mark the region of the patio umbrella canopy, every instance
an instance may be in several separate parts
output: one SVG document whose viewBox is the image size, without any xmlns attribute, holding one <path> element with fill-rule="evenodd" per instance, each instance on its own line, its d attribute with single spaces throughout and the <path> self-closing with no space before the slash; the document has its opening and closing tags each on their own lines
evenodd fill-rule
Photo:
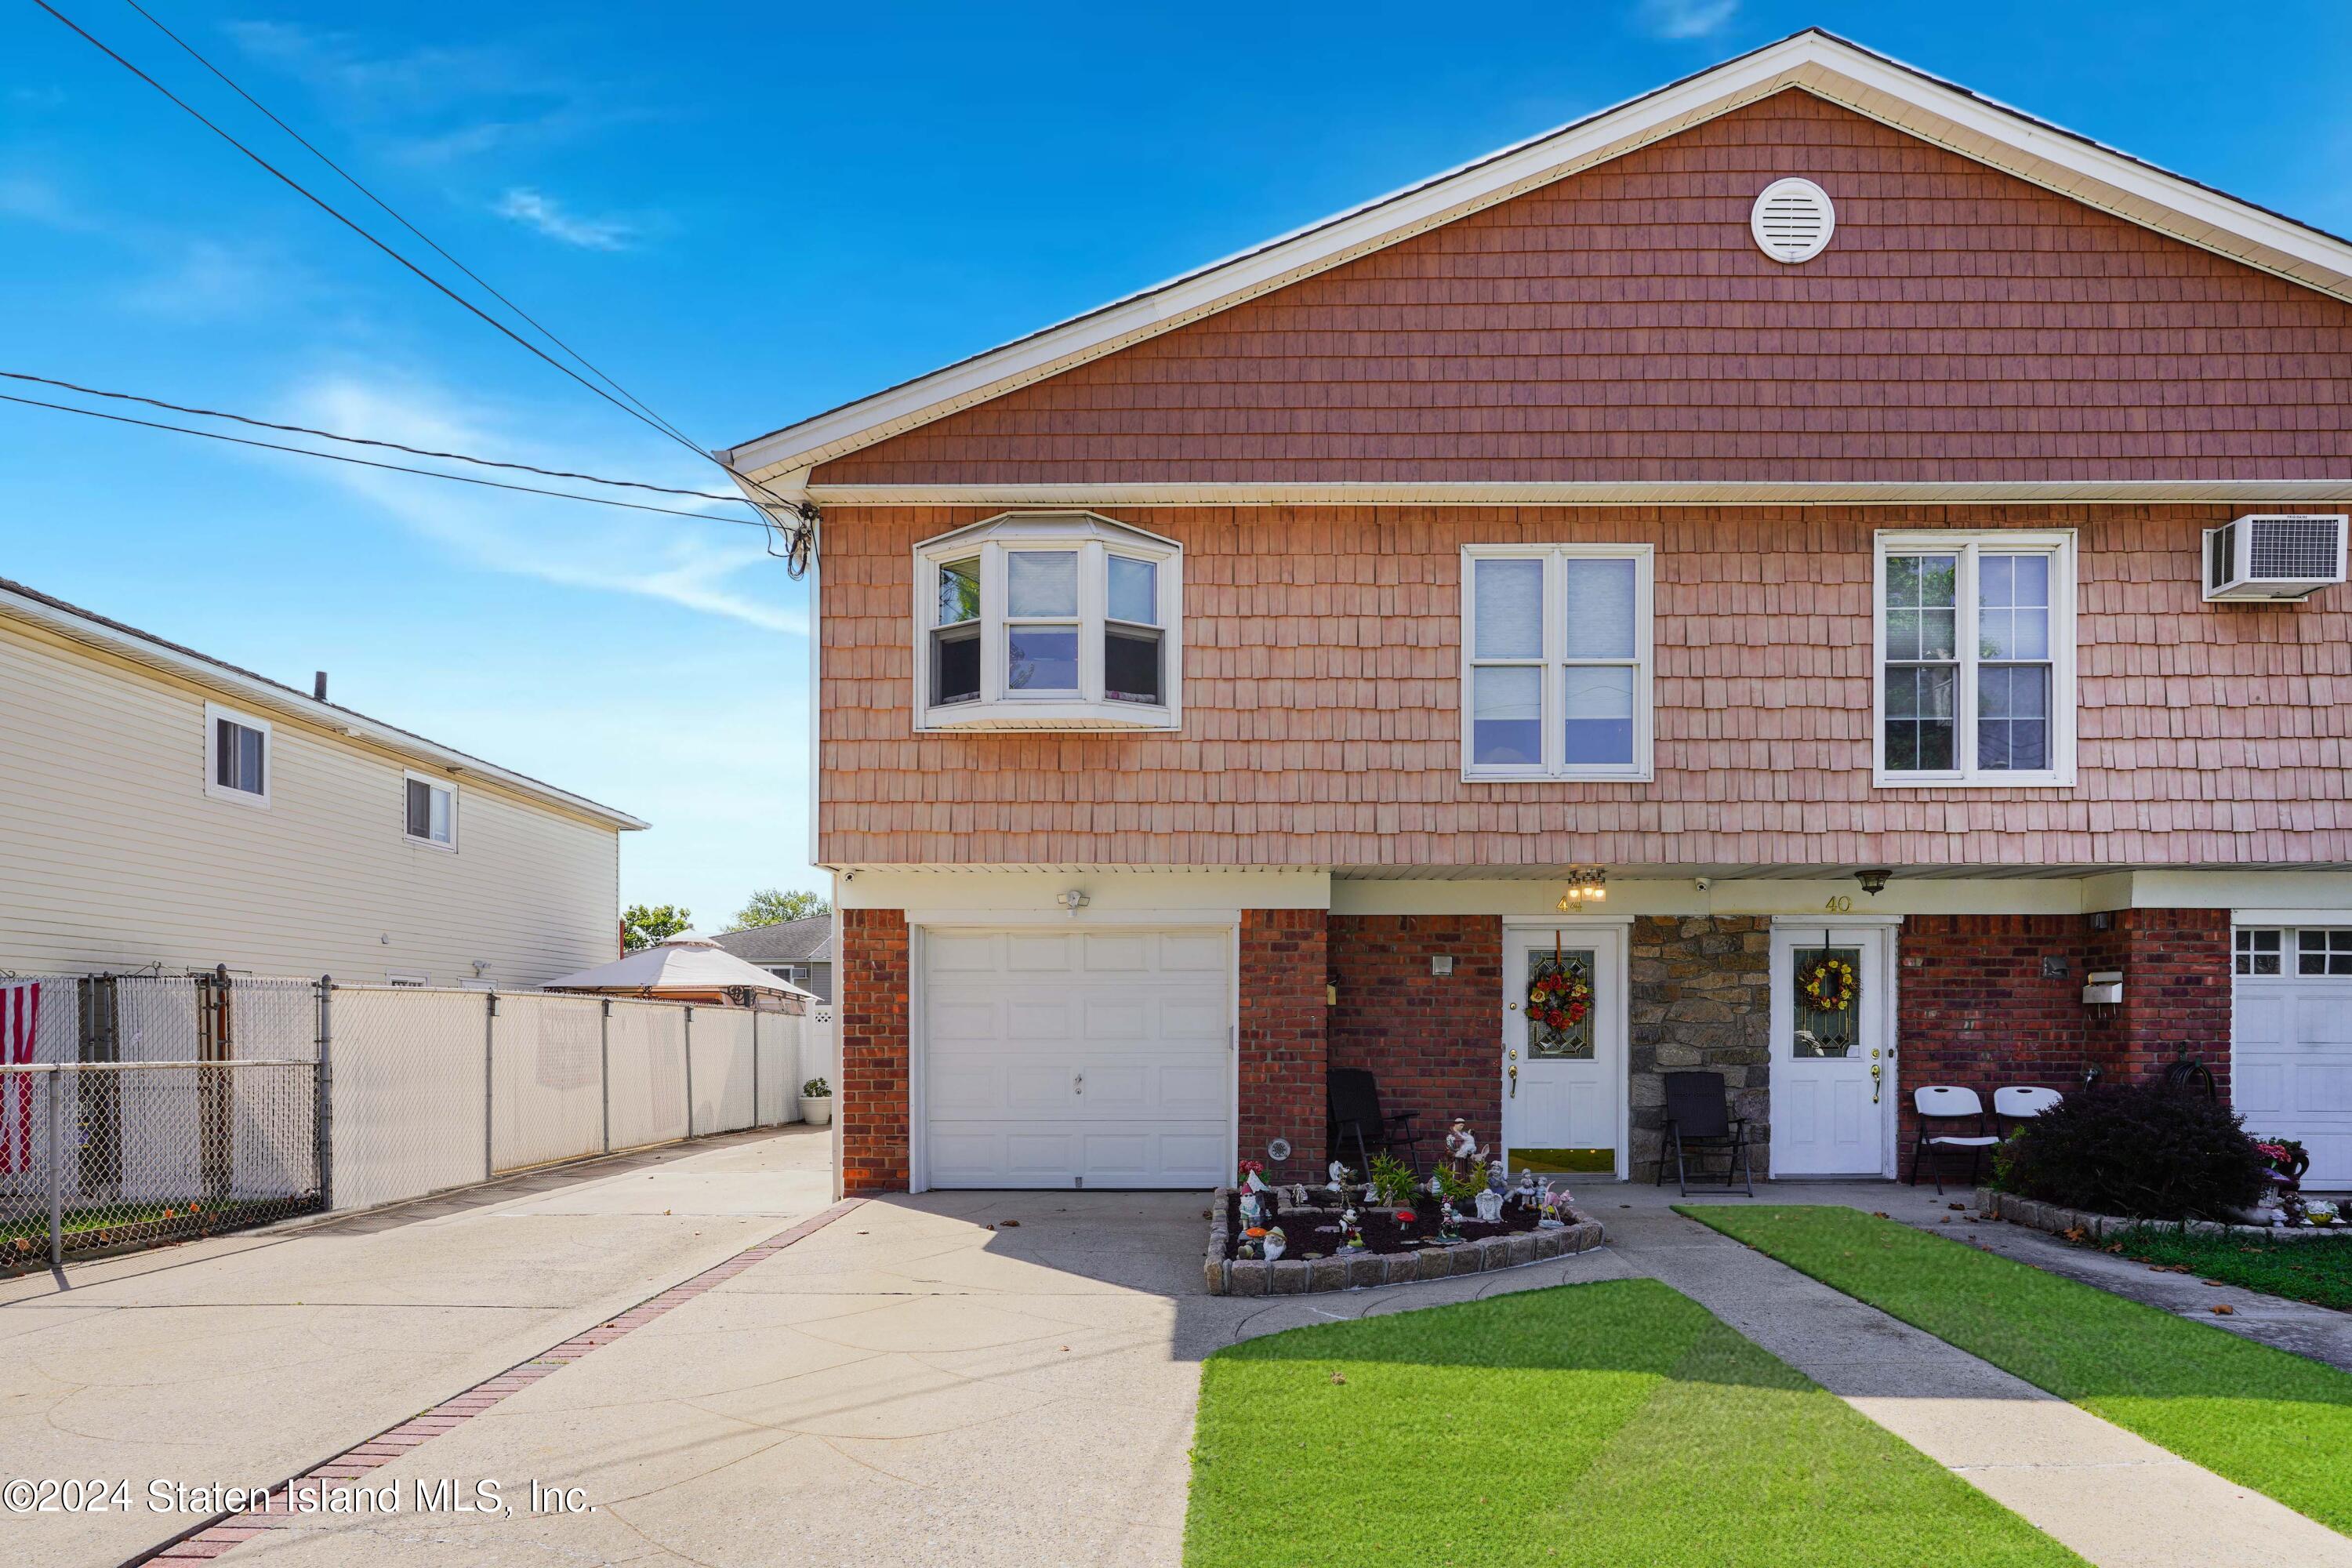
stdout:
<svg viewBox="0 0 2352 1568">
<path fill-rule="evenodd" d="M 814 994 L 739 959 L 699 933 L 682 933 L 610 963 L 546 982 L 543 990 L 688 998 L 723 997 L 728 991 L 738 989 L 814 1002 Z"/>
</svg>

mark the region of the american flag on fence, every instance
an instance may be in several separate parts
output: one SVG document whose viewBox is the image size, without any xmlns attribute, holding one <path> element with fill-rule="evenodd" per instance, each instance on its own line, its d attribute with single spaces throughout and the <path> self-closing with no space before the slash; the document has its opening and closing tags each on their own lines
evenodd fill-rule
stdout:
<svg viewBox="0 0 2352 1568">
<path fill-rule="evenodd" d="M 0 1080 L 0 1173 L 13 1173 L 32 1169 L 34 1156 L 32 1078 L 26 1074 L 9 1074 Z M 11 1065 L 25 1065 L 33 1062 L 41 992 L 39 982 L 0 984 L 0 1060 Z"/>
</svg>

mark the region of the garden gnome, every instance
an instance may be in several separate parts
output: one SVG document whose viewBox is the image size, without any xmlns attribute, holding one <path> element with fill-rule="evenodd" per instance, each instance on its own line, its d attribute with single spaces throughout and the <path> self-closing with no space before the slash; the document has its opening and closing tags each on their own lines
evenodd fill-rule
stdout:
<svg viewBox="0 0 2352 1568">
<path fill-rule="evenodd" d="M 1263 1201 L 1255 1190 L 1245 1190 L 1240 1197 L 1240 1214 L 1245 1227 L 1255 1227 L 1263 1216 L 1264 1209 Z"/>
<path fill-rule="evenodd" d="M 1283 1229 L 1278 1226 L 1270 1229 L 1265 1239 L 1265 1257 L 1266 1261 L 1271 1262 L 1281 1258 L 1286 1247 L 1286 1237 Z"/>
</svg>

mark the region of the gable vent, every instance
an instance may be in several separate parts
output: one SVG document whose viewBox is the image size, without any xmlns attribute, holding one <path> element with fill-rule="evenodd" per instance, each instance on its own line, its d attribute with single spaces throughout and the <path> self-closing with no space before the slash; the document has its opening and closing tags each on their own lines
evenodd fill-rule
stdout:
<svg viewBox="0 0 2352 1568">
<path fill-rule="evenodd" d="M 1751 213 L 1751 232 L 1759 247 L 1776 261 L 1793 264 L 1807 261 L 1821 254 L 1829 243 L 1835 227 L 1834 208 L 1827 193 L 1812 182 L 1800 178 L 1786 178 L 1770 183 L 1757 198 Z"/>
</svg>

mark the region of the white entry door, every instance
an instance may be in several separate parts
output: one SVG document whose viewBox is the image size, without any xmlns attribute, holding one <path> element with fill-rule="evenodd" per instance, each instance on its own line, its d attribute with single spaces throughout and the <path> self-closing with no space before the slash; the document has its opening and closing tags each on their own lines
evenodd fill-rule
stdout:
<svg viewBox="0 0 2352 1568">
<path fill-rule="evenodd" d="M 2231 1100 L 2249 1133 L 2295 1139 L 2304 1144 L 2312 1160 L 2303 1185 L 2313 1190 L 2352 1189 L 2352 926 L 2300 928 L 2239 928 L 2235 933 Z"/>
<path fill-rule="evenodd" d="M 926 928 L 922 944 L 919 1113 L 922 1121 L 921 1179 L 930 1187 L 1035 1188 L 1208 1188 L 1231 1176 L 1233 1154 L 1229 987 L 1231 930 L 1042 929 L 989 931 Z"/>
<path fill-rule="evenodd" d="M 1505 964 L 1503 1143 L 1515 1167 L 1524 1153 L 1539 1168 L 1625 1174 L 1622 1127 L 1625 1086 L 1626 999 L 1622 989 L 1623 928 L 1565 923 L 1558 928 L 1507 928 Z"/>
<path fill-rule="evenodd" d="M 1772 1175 L 1878 1176 L 1889 1173 L 1897 1077 L 1893 1058 L 1887 931 L 1884 927 L 1836 925 L 1776 925 L 1771 937 L 1772 1058 L 1769 1079 Z"/>
</svg>

